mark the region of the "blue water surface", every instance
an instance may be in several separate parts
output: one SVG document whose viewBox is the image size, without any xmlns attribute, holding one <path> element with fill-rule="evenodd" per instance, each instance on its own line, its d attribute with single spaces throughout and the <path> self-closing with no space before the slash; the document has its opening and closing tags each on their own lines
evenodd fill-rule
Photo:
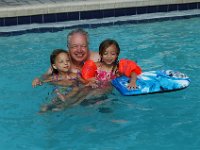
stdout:
<svg viewBox="0 0 200 150">
<path fill-rule="evenodd" d="M 200 150 L 200 96 L 198 92 L 200 91 L 200 80 L 199 76 L 200 72 L 200 18 L 192 18 L 193 19 L 167 21 L 143 24 L 127 24 L 104 27 L 92 28 L 86 28 L 90 36 L 90 49 L 96 51 L 101 41 L 107 38 L 114 38 L 119 42 L 121 49 L 120 58 L 128 58 L 137 61 L 144 71 L 167 69 L 173 69 L 187 74 L 191 79 L 191 83 L 189 87 L 183 90 L 173 92 L 152 94 L 139 96 L 122 96 L 118 91 L 114 90 L 109 99 L 101 103 L 85 106 L 79 105 L 63 111 L 50 113 L 40 114 L 38 112 L 41 105 L 50 101 L 51 97 L 51 92 L 53 87 L 47 84 L 43 86 L 33 89 L 30 84 L 34 78 L 44 73 L 49 68 L 49 56 L 52 50 L 56 48 L 66 48 L 66 35 L 71 30 L 66 30 L 53 33 L 33 33 L 10 37 L 0 37 L 0 72 L 1 76 L 0 81 L 0 130 L 1 136 L 0 145 L 0 149 L 9 150 L 65 150 L 134 150 Z"/>
</svg>

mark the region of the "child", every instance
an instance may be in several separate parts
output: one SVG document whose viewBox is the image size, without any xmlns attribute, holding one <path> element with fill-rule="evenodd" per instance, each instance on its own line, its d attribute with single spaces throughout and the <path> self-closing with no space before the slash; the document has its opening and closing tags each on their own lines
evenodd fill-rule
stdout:
<svg viewBox="0 0 200 150">
<path fill-rule="evenodd" d="M 109 39 L 107 39 L 102 42 L 99 47 L 99 54 L 101 58 L 100 62 L 96 62 L 96 63 L 91 60 L 86 61 L 82 69 L 82 76 L 84 79 L 89 81 L 89 85 L 95 88 L 99 87 L 103 88 L 107 84 L 113 79 L 121 75 L 125 75 L 129 77 L 130 77 L 130 82 L 128 85 L 128 89 L 136 88 L 136 82 L 137 74 L 138 76 L 141 72 L 141 68 L 134 62 L 130 60 L 124 59 L 120 59 L 122 60 L 118 61 L 118 57 L 120 52 L 120 48 L 118 44 L 115 40 Z"/>
<path fill-rule="evenodd" d="M 52 70 L 52 75 L 48 75 L 42 78 L 41 83 L 51 82 L 52 84 L 59 85 L 66 87 L 65 92 L 65 94 L 62 94 L 57 88 L 55 91 L 58 97 L 61 101 L 56 100 L 52 101 L 52 104 L 49 104 L 42 107 L 41 112 L 44 112 L 50 110 L 56 110 L 59 106 L 59 110 L 61 107 L 65 107 L 66 105 L 73 104 L 77 101 L 79 97 L 78 98 L 77 94 L 80 89 L 78 86 L 79 86 L 79 82 L 80 82 L 84 83 L 85 81 L 81 78 L 79 74 L 73 73 L 70 70 L 71 63 L 70 62 L 70 58 L 68 52 L 64 50 L 60 49 L 57 49 L 53 51 L 50 57 L 50 61 Z M 39 84 L 32 84 L 33 86 L 34 87 L 41 84 L 37 83 Z M 77 99 L 74 101 L 73 97 L 77 96 Z"/>
</svg>

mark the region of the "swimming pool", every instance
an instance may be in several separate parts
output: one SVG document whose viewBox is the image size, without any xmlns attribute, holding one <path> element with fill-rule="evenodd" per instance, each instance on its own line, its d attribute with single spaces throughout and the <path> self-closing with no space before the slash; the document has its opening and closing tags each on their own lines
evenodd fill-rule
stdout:
<svg viewBox="0 0 200 150">
<path fill-rule="evenodd" d="M 64 30 L 59 32 L 49 33 L 33 33 L 7 37 L 0 37 L 0 58 L 1 62 L 0 95 L 0 127 L 1 137 L 0 144 L 1 149 L 13 150 L 14 149 L 42 149 L 62 149 L 81 150 L 85 149 L 104 150 L 140 149 L 157 150 L 178 150 L 183 149 L 188 150 L 196 150 L 200 148 L 200 142 L 199 138 L 200 132 L 200 97 L 197 91 L 200 91 L 199 81 L 200 67 L 199 53 L 200 37 L 200 18 L 191 18 L 193 19 L 160 22 L 141 24 L 125 24 L 106 27 L 90 28 L 85 29 L 90 33 L 90 49 L 97 50 L 100 42 L 106 38 L 115 38 L 119 43 L 122 51 L 120 57 L 136 60 L 141 67 L 146 71 L 164 69 L 171 69 L 178 70 L 188 75 L 192 81 L 190 86 L 186 89 L 180 91 L 130 97 L 121 96 L 116 90 L 111 96 L 111 100 L 98 105 L 84 106 L 78 106 L 59 112 L 42 114 L 38 114 L 39 106 L 48 101 L 51 94 L 51 86 L 46 85 L 32 90 L 31 83 L 33 78 L 43 73 L 49 66 L 49 56 L 52 50 L 56 48 L 66 48 L 66 35 L 71 30 Z"/>
</svg>

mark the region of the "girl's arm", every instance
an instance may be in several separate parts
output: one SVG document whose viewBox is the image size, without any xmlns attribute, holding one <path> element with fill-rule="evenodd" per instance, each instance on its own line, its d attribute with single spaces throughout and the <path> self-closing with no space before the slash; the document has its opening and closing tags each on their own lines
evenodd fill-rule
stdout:
<svg viewBox="0 0 200 150">
<path fill-rule="evenodd" d="M 52 69 L 53 68 L 49 67 L 48 71 L 40 77 L 37 77 L 33 79 L 32 83 L 32 87 L 35 87 L 39 85 L 42 85 L 42 81 L 48 78 L 52 73 Z"/>
<path fill-rule="evenodd" d="M 43 74 L 43 76 L 39 78 L 35 78 L 32 82 L 32 86 L 33 88 L 39 85 L 42 85 L 43 83 L 52 82 L 52 75 L 46 75 L 44 76 Z"/>
<path fill-rule="evenodd" d="M 98 83 L 99 81 L 95 78 L 97 77 L 93 77 L 86 79 L 88 80 L 84 79 L 81 75 L 78 75 L 77 79 L 78 77 L 78 81 L 79 81 L 87 87 L 97 88 L 98 87 Z"/>
<path fill-rule="evenodd" d="M 94 88 L 98 88 L 99 86 L 98 87 L 99 82 L 95 77 L 93 78 L 88 79 L 87 84 L 85 86 Z"/>
<path fill-rule="evenodd" d="M 118 67 L 119 73 L 126 75 L 128 77 L 130 77 L 130 83 L 128 85 L 128 89 L 132 89 L 132 88 L 136 89 L 137 88 L 136 83 L 137 75 L 140 75 L 142 72 L 141 68 L 133 61 L 126 59 L 122 59 L 119 61 L 119 65 Z"/>
<path fill-rule="evenodd" d="M 132 88 L 136 89 L 137 87 L 136 83 L 137 75 L 135 72 L 133 72 L 131 73 L 130 82 L 127 87 L 128 89 L 132 89 Z"/>
<path fill-rule="evenodd" d="M 32 86 L 35 87 L 39 85 L 42 85 L 44 83 L 49 83 L 50 82 L 52 84 L 63 86 L 67 86 L 70 84 L 68 82 L 59 77 L 55 75 L 46 75 L 44 76 L 45 75 L 41 76 L 43 77 L 37 78 L 32 82 Z"/>
<path fill-rule="evenodd" d="M 81 83 L 85 85 L 86 83 L 87 85 L 89 81 L 86 80 L 81 77 L 82 76 L 78 74 L 77 76 L 77 80 Z"/>
<path fill-rule="evenodd" d="M 94 77 L 86 80 L 84 79 L 80 76 L 79 75 L 78 80 L 87 87 L 97 88 L 98 87 L 98 83 L 99 81 Z"/>
</svg>

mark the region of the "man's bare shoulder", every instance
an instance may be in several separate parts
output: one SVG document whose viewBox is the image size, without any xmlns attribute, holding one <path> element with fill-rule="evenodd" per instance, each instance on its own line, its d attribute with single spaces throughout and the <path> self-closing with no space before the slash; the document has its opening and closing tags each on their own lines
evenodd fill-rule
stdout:
<svg viewBox="0 0 200 150">
<path fill-rule="evenodd" d="M 96 62 L 100 61 L 100 57 L 98 52 L 90 51 L 89 58 L 87 59 L 94 60 L 92 61 Z"/>
</svg>

